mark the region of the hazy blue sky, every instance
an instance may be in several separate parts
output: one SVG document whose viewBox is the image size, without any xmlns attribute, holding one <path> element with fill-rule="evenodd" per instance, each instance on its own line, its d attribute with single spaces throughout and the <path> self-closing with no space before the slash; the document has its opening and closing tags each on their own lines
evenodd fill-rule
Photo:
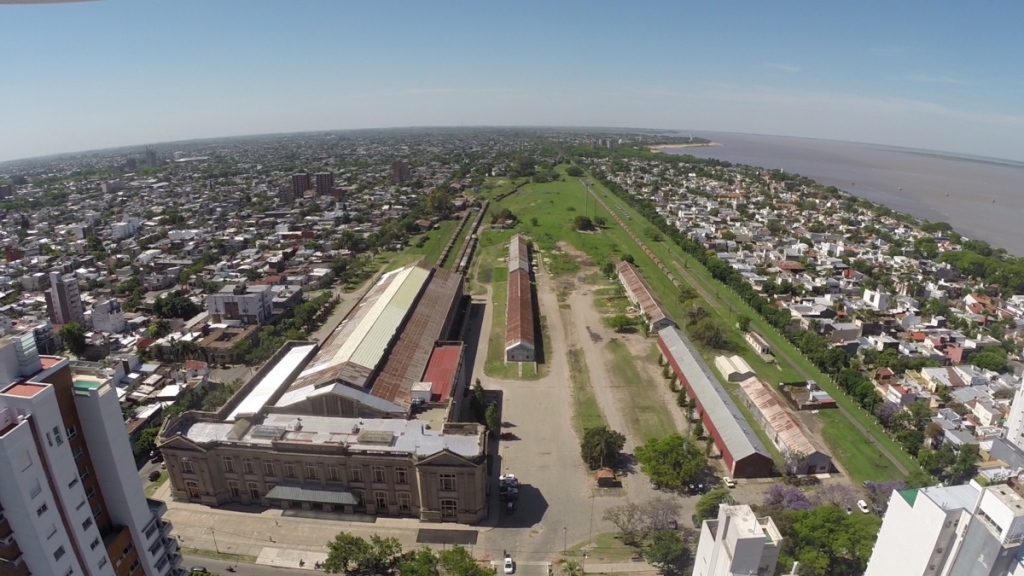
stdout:
<svg viewBox="0 0 1024 576">
<path fill-rule="evenodd" d="M 431 125 L 589 125 L 714 130 L 804 136 L 908 146 L 1024 160 L 1024 2 L 738 2 L 556 1 L 552 2 L 291 0 L 105 0 L 96 2 L 33 6 L 0 6 L 0 160 L 67 151 L 203 137 L 329 129 Z"/>
</svg>

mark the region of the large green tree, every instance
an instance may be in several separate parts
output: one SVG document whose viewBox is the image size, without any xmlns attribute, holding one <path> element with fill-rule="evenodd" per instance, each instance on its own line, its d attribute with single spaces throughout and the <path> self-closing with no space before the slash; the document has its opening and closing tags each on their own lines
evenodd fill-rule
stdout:
<svg viewBox="0 0 1024 576">
<path fill-rule="evenodd" d="M 676 433 L 661 439 L 652 439 L 642 446 L 636 448 L 636 456 L 641 465 L 642 471 L 651 479 L 668 488 L 679 488 L 698 479 L 707 466 L 707 460 L 702 449 L 691 440 Z"/>
<path fill-rule="evenodd" d="M 784 521 L 788 525 L 783 542 L 783 551 L 779 561 L 779 566 L 791 566 L 794 561 L 800 561 L 800 576 L 859 576 L 863 574 L 875 542 L 881 521 L 875 514 L 848 514 L 838 506 L 826 505 L 811 509 L 787 512 Z"/>
<path fill-rule="evenodd" d="M 59 334 L 66 348 L 74 354 L 79 356 L 85 349 L 87 344 L 84 327 L 76 321 L 72 321 L 62 326 L 59 332 Z"/>
<path fill-rule="evenodd" d="M 650 544 L 643 553 L 648 562 L 656 567 L 663 573 L 672 572 L 678 569 L 686 560 L 689 556 L 689 549 L 677 531 L 663 530 L 654 533 L 650 540 Z"/>
<path fill-rule="evenodd" d="M 598 426 L 585 430 L 581 443 L 581 456 L 591 469 L 603 467 L 614 467 L 617 461 L 626 439 L 622 433 L 612 430 L 605 426 Z"/>
<path fill-rule="evenodd" d="M 347 533 L 342 532 L 336 536 L 334 540 L 328 543 L 328 556 L 324 564 L 324 570 L 328 573 L 346 574 L 350 576 L 378 576 L 395 574 L 402 560 L 402 547 L 398 539 L 393 537 L 383 538 L 372 534 L 369 541 Z"/>
</svg>

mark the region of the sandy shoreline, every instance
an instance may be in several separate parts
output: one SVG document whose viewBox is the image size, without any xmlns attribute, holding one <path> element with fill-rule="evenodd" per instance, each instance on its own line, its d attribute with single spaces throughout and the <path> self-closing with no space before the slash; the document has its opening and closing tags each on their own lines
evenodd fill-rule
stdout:
<svg viewBox="0 0 1024 576">
<path fill-rule="evenodd" d="M 702 147 L 706 147 L 721 146 L 722 144 L 715 142 L 710 142 L 708 143 L 680 144 L 667 144 L 648 146 L 650 151 L 655 152 L 666 150 Z"/>
</svg>

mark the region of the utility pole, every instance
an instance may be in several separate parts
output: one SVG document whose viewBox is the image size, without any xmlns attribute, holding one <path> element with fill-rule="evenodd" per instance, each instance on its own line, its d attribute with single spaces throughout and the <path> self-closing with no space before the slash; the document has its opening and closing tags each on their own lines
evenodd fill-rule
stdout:
<svg viewBox="0 0 1024 576">
<path fill-rule="evenodd" d="M 566 552 L 567 546 L 567 527 L 563 525 L 563 554 L 567 553 Z"/>
<path fill-rule="evenodd" d="M 211 527 L 211 533 L 215 546 L 215 550 L 219 555 L 219 547 L 216 540 L 215 534 L 215 530 Z"/>
</svg>

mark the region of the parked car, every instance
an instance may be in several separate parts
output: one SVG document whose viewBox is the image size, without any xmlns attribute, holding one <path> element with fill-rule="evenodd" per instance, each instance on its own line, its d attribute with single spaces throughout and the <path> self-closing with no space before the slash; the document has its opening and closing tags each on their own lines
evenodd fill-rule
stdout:
<svg viewBox="0 0 1024 576">
<path fill-rule="evenodd" d="M 148 478 L 150 482 L 154 482 L 160 478 L 161 474 L 161 472 L 157 470 L 154 470 L 149 473 Z"/>
<path fill-rule="evenodd" d="M 864 500 L 858 500 L 857 505 L 858 508 L 861 512 L 866 514 L 870 512 L 870 510 L 867 504 Z"/>
<path fill-rule="evenodd" d="M 162 461 L 163 457 L 161 452 L 157 450 L 152 450 L 150 454 L 150 461 L 153 463 L 158 463 Z"/>
<path fill-rule="evenodd" d="M 652 480 L 650 484 L 652 489 L 655 490 L 660 490 L 660 484 L 657 482 Z"/>
<path fill-rule="evenodd" d="M 506 503 L 505 511 L 506 509 L 506 514 L 509 515 L 513 514 L 515 510 L 515 503 L 513 500 L 509 500 Z"/>
<path fill-rule="evenodd" d="M 515 571 L 515 567 L 514 562 L 511 556 L 506 556 L 504 560 L 504 564 L 503 568 L 504 574 L 513 574 Z"/>
<path fill-rule="evenodd" d="M 190 572 L 193 573 L 206 573 L 208 572 L 206 568 L 198 566 L 194 566 L 190 568 Z"/>
<path fill-rule="evenodd" d="M 723 478 L 723 484 L 727 487 L 731 489 L 736 487 L 736 483 L 734 479 L 731 477 L 727 476 Z"/>
</svg>

